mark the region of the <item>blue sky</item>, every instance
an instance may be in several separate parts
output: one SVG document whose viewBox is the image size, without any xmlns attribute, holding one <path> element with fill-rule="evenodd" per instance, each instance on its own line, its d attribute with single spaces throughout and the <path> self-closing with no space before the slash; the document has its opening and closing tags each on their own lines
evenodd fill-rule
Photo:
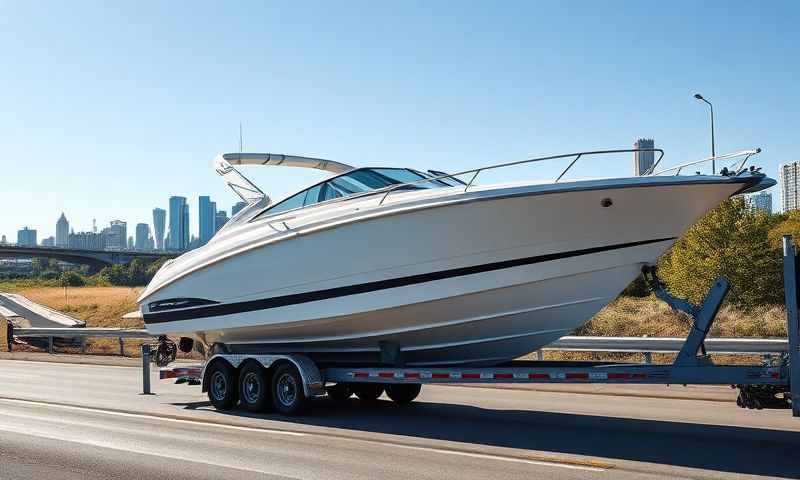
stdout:
<svg viewBox="0 0 800 480">
<path fill-rule="evenodd" d="M 56 220 L 63 210 L 76 230 L 88 230 L 94 217 L 101 227 L 113 219 L 151 223 L 152 207 L 166 208 L 169 195 L 189 196 L 193 232 L 197 231 L 197 195 L 208 194 L 227 211 L 236 200 L 211 170 L 211 160 L 218 152 L 238 150 L 238 125 L 243 123 L 245 150 L 318 156 L 360 165 L 392 165 L 453 171 L 540 155 L 591 149 L 628 148 L 638 136 L 653 137 L 666 152 L 665 165 L 709 155 L 708 110 L 691 95 L 700 91 L 715 104 L 717 153 L 758 146 L 765 149 L 756 162 L 774 177 L 779 163 L 800 159 L 796 146 L 800 124 L 800 2 L 447 2 L 443 1 L 279 3 L 161 2 L 0 2 L 0 144 L 3 152 L 0 179 L 0 233 L 15 241 L 17 229 L 25 225 L 39 229 L 39 238 L 54 234 Z M 275 199 L 321 176 L 306 170 L 250 167 L 242 170 Z M 631 158 L 584 161 L 575 175 L 630 175 Z M 556 165 L 509 172 L 510 178 L 545 178 L 556 173 Z"/>
</svg>

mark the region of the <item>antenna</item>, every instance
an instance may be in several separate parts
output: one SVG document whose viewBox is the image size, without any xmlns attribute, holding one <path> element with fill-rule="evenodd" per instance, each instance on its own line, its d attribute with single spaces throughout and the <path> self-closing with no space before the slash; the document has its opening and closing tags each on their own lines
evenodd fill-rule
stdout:
<svg viewBox="0 0 800 480">
<path fill-rule="evenodd" d="M 240 121 L 239 128 L 239 153 L 241 154 L 243 151 L 243 144 L 242 125 Z"/>
</svg>

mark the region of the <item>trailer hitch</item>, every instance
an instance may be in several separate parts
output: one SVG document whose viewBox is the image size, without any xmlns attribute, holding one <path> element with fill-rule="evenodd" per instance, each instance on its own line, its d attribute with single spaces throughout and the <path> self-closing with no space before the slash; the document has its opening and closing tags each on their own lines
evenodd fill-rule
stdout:
<svg viewBox="0 0 800 480">
<path fill-rule="evenodd" d="M 164 367 L 176 360 L 177 352 L 177 345 L 165 335 L 162 335 L 158 337 L 156 344 L 151 345 L 151 350 L 156 353 L 150 358 L 158 367 Z"/>
</svg>

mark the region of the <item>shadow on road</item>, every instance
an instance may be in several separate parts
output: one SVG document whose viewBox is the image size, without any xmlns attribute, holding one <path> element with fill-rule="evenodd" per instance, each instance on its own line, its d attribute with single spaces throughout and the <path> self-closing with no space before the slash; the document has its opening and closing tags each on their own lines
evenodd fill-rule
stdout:
<svg viewBox="0 0 800 480">
<path fill-rule="evenodd" d="M 689 423 L 519 410 L 496 410 L 464 405 L 418 402 L 403 407 L 382 399 L 369 405 L 354 398 L 342 403 L 323 398 L 312 401 L 302 417 L 287 417 L 269 414 L 257 415 L 239 411 L 219 412 L 225 415 L 267 419 L 288 424 L 318 426 L 492 446 L 599 457 L 705 469 L 731 473 L 800 478 L 800 467 L 796 455 L 800 446 L 800 433 L 747 427 L 702 425 Z M 176 405 L 189 409 L 208 408 L 208 401 Z"/>
</svg>

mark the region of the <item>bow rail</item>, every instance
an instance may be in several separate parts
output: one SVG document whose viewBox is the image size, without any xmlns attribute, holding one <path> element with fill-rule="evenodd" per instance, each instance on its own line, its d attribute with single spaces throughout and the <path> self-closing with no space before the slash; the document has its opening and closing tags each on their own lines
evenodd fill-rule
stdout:
<svg viewBox="0 0 800 480">
<path fill-rule="evenodd" d="M 646 171 L 644 175 L 661 175 L 667 172 L 676 171 L 675 176 L 679 175 L 682 169 L 691 166 L 718 160 L 726 160 L 734 158 L 745 157 L 739 162 L 733 162 L 729 168 L 735 175 L 743 171 L 748 160 L 753 156 L 761 152 L 761 148 L 755 148 L 707 158 L 678 165 L 653 173 L 660 162 L 661 158 L 651 167 Z M 736 163 L 740 164 L 734 169 L 733 167 Z"/>
<path fill-rule="evenodd" d="M 658 158 L 654 165 L 658 164 L 664 156 L 664 151 L 661 149 L 654 148 L 652 149 L 621 149 L 589 151 L 547 156 L 493 165 L 464 171 L 451 174 L 441 175 L 417 181 L 393 185 L 385 188 L 385 192 L 378 205 L 382 205 L 391 192 L 406 187 L 417 184 L 434 182 L 439 180 L 458 177 L 464 175 L 473 174 L 469 181 L 465 184 L 464 191 L 466 192 L 473 183 L 479 174 L 484 171 L 518 165 L 543 161 L 569 158 L 573 158 L 569 164 L 557 177 L 554 181 L 556 184 L 583 156 L 625 153 L 648 152 L 659 152 Z"/>
</svg>

